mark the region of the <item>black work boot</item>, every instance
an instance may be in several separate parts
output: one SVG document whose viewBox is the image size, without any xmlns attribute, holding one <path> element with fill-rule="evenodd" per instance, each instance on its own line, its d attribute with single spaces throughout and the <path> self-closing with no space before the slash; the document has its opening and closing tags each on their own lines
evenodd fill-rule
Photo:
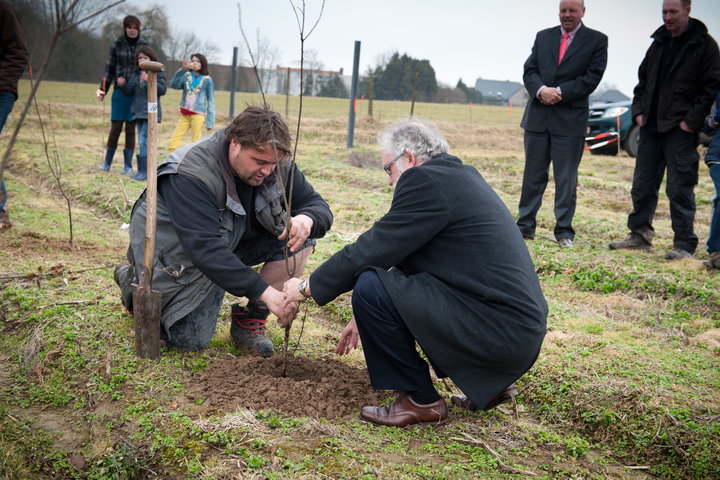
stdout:
<svg viewBox="0 0 720 480">
<path fill-rule="evenodd" d="M 274 348 L 272 343 L 265 335 L 265 327 L 266 319 L 269 313 L 267 306 L 262 302 L 255 302 L 248 303 L 249 309 L 238 304 L 231 305 L 231 327 L 230 332 L 235 345 L 251 355 L 265 357 L 271 357 L 274 353 Z"/>
<path fill-rule="evenodd" d="M 609 245 L 609 249 L 612 250 L 628 249 L 635 250 L 648 250 L 652 248 L 652 244 L 644 237 L 637 233 L 630 233 L 625 240 L 612 242 Z"/>
</svg>

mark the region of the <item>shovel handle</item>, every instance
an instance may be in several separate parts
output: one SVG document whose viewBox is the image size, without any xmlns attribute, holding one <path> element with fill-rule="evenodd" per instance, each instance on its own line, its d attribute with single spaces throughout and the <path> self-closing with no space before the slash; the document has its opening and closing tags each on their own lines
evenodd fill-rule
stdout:
<svg viewBox="0 0 720 480">
<path fill-rule="evenodd" d="M 147 169 L 146 212 L 145 246 L 144 253 L 144 265 L 150 275 L 140 277 L 140 287 L 151 290 L 152 275 L 154 262 L 156 233 L 157 211 L 157 119 L 158 113 L 157 90 L 157 81 L 156 72 L 164 71 L 164 65 L 158 62 L 146 61 L 139 64 L 140 69 L 148 71 L 147 89 L 148 115 Z M 147 285 L 142 284 L 144 279 L 148 281 Z"/>
<path fill-rule="evenodd" d="M 146 61 L 138 63 L 138 67 L 143 70 L 150 72 L 161 72 L 165 71 L 165 67 L 162 63 L 154 61 Z"/>
</svg>

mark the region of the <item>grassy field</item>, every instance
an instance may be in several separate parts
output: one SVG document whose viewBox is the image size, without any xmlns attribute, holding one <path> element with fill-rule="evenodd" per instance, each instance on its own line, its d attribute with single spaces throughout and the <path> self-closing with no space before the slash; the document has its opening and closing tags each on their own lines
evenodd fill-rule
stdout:
<svg viewBox="0 0 720 480">
<path fill-rule="evenodd" d="M 0 234 L 0 479 L 277 479 L 551 479 L 720 479 L 720 275 L 702 267 L 707 254 L 701 245 L 696 258 L 668 263 L 662 255 L 673 246 L 667 198 L 662 194 L 655 222 L 657 235 L 653 252 L 611 252 L 606 244 L 625 237 L 634 159 L 622 155 L 615 157 L 585 155 L 580 168 L 575 248 L 559 250 L 553 239 L 552 182 L 540 213 L 537 239 L 528 243 L 550 307 L 547 338 L 535 367 L 519 381 L 519 404 L 473 415 L 453 409 L 446 426 L 397 429 L 373 427 L 356 419 L 295 416 L 284 411 L 242 408 L 211 412 L 187 392 L 193 380 L 212 368 L 243 356 L 231 343 L 226 307 L 210 348 L 197 354 L 165 350 L 158 361 L 141 360 L 134 353 L 133 318 L 123 313 L 111 269 L 124 258 L 130 207 L 144 185 L 119 175 L 119 154 L 110 172 L 98 172 L 108 130 L 110 105 L 96 102 L 93 85 L 46 82 L 41 87 L 38 100 L 42 126 L 35 111 L 26 121 L 6 174 L 13 228 Z M 330 234 L 319 242 L 309 266 L 310 270 L 366 229 L 387 210 L 393 193 L 380 166 L 375 137 L 385 125 L 410 112 L 410 103 L 375 101 L 371 118 L 366 100 L 358 103 L 354 149 L 346 148 L 348 100 L 305 98 L 296 162 L 334 209 L 335 223 Z M 478 169 L 515 214 L 523 170 L 521 109 L 459 105 L 416 104 L 415 114 L 436 122 L 446 134 L 453 153 Z M 296 321 L 290 344 L 301 344 L 295 356 L 311 361 L 340 362 L 364 370 L 362 352 L 326 360 L 350 314 L 347 295 L 324 307 L 309 306 L 302 334 Z M 696 233 L 705 241 L 713 191 L 706 167 L 701 164 Z M 177 117 L 178 91 L 163 97 L 164 118 L 159 137 L 161 160 Z M 61 164 L 60 183 L 71 201 L 73 243 L 70 235 L 67 205 L 50 170 L 50 164 Z M 217 92 L 218 127 L 227 123 L 229 99 L 227 92 Z M 22 106 L 19 102 L 0 140 L 3 152 Z M 298 107 L 297 98 L 289 99 L 288 120 L 295 132 Z M 237 113 L 245 103 L 261 103 L 257 95 L 239 94 L 235 101 Z M 283 344 L 283 331 L 272 321 L 268 332 L 278 348 Z M 284 114 L 285 97 L 272 97 L 268 102 Z M 438 382 L 439 391 L 449 397 L 455 387 Z M 25 98 L 30 86 L 22 83 L 21 98 Z"/>
</svg>

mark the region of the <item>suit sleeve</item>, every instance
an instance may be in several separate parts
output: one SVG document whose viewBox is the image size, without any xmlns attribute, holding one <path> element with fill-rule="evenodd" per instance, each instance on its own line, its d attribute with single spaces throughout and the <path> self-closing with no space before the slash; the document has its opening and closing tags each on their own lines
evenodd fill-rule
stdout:
<svg viewBox="0 0 720 480">
<path fill-rule="evenodd" d="M 580 99 L 586 99 L 598 86 L 603 76 L 607 63 L 607 56 L 608 40 L 607 36 L 599 32 L 594 32 L 595 39 L 589 63 L 586 69 L 582 74 L 571 80 L 562 82 L 558 85 L 562 93 L 562 102 L 570 102 Z"/>
<path fill-rule="evenodd" d="M 406 171 L 398 182 L 395 194 L 389 211 L 368 230 L 359 237 L 356 243 L 344 247 L 314 271 L 310 278 L 313 297 L 319 305 L 323 305 L 345 292 L 352 290 L 357 276 L 367 267 L 377 267 L 386 269 L 399 264 L 408 256 L 425 245 L 446 226 L 448 203 L 436 182 L 424 169 L 415 167 Z"/>
<path fill-rule="evenodd" d="M 524 70 L 523 81 L 526 88 L 531 99 L 535 98 L 537 92 L 541 86 L 545 85 L 545 83 L 540 76 L 539 70 L 538 51 L 539 34 L 537 34 L 530 55 L 524 65 Z"/>
</svg>

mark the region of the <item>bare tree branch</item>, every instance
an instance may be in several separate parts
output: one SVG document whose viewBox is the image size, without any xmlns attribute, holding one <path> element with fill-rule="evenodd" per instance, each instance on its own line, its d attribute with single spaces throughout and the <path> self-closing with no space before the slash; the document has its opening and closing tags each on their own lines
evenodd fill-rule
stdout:
<svg viewBox="0 0 720 480">
<path fill-rule="evenodd" d="M 59 0 L 55 0 L 56 28 L 47 53 L 34 84 L 19 118 L 16 124 L 12 135 L 9 141 L 0 166 L 0 184 L 3 180 L 4 176 L 4 171 L 7 165 L 18 135 L 37 92 L 37 90 L 45 74 L 46 69 L 53 52 L 60 38 L 69 28 L 65 26 L 62 20 L 65 16 L 65 12 L 61 18 Z M 126 0 L 118 0 L 108 6 L 100 9 L 89 15 L 80 21 L 75 22 L 72 26 L 76 26 L 85 21 L 96 16 L 112 7 L 124 2 Z M 69 9 L 72 9 L 79 0 L 74 0 Z"/>
<path fill-rule="evenodd" d="M 95 17 L 121 3 L 124 3 L 125 0 L 118 0 L 113 3 L 91 14 L 84 17 L 68 26 L 61 31 L 61 34 L 69 30 L 90 19 Z"/>
</svg>

